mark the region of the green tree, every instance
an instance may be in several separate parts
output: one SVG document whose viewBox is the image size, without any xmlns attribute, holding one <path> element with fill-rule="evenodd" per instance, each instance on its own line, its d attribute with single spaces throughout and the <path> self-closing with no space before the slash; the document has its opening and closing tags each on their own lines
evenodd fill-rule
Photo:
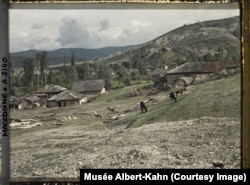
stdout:
<svg viewBox="0 0 250 185">
<path fill-rule="evenodd" d="M 218 48 L 217 52 L 214 56 L 216 60 L 222 62 L 223 60 L 223 48 L 219 47 Z"/>
<path fill-rule="evenodd" d="M 207 53 L 207 54 L 203 56 L 204 63 L 205 62 L 210 62 L 215 60 L 214 56 L 209 53 Z"/>
<path fill-rule="evenodd" d="M 40 68 L 39 70 L 41 61 L 42 54 L 41 53 L 37 53 L 36 55 L 36 59 L 34 60 L 36 60 L 36 64 L 37 78 L 37 89 L 41 88 L 40 87 L 41 81 L 40 83 L 40 78 L 39 71 L 41 74 Z"/>
<path fill-rule="evenodd" d="M 68 83 L 66 79 L 67 79 L 65 73 L 63 72 L 54 72 L 50 71 L 48 75 L 48 83 L 50 84 L 54 84 L 59 85 L 65 87 L 66 87 Z"/>
<path fill-rule="evenodd" d="M 75 66 L 75 60 L 76 62 L 75 53 L 73 50 L 71 60 L 71 66 Z"/>
<path fill-rule="evenodd" d="M 125 81 L 123 80 L 127 77 L 128 77 L 126 68 L 122 65 L 120 64 L 115 64 L 114 66 L 114 70 L 116 74 L 116 79 L 117 79 L 119 83 L 119 86 L 122 84 L 120 83 Z"/>
<path fill-rule="evenodd" d="M 75 66 L 64 66 L 64 71 L 66 79 L 65 77 L 64 81 L 65 87 L 69 88 L 70 89 L 74 81 L 78 80 L 77 71 Z"/>
<path fill-rule="evenodd" d="M 48 65 L 48 59 L 47 52 L 43 52 L 41 55 L 40 66 L 41 82 L 42 84 L 40 85 L 45 86 L 47 81 L 46 76 L 46 72 Z"/>
<path fill-rule="evenodd" d="M 105 89 L 111 89 L 111 83 L 112 77 L 111 73 L 112 73 L 111 69 L 106 65 L 104 64 L 99 64 L 97 71 L 97 79 L 101 79 L 105 80 Z"/>
<path fill-rule="evenodd" d="M 123 82 L 126 86 L 130 86 L 131 85 L 131 81 L 130 77 L 126 77 L 123 81 Z"/>
<path fill-rule="evenodd" d="M 33 85 L 34 75 L 35 67 L 35 63 L 34 59 L 29 58 L 25 60 L 24 59 L 23 65 L 24 73 L 23 77 L 24 75 L 24 84 L 26 88 L 26 92 L 29 92 L 34 89 Z"/>
<path fill-rule="evenodd" d="M 78 78 L 80 80 L 88 80 L 92 79 L 92 77 L 89 64 L 90 63 L 84 62 L 82 65 L 77 68 Z"/>
<path fill-rule="evenodd" d="M 159 52 L 159 68 L 164 68 L 166 64 L 165 57 L 164 57 L 166 52 L 168 51 L 163 47 L 162 47 Z"/>
</svg>

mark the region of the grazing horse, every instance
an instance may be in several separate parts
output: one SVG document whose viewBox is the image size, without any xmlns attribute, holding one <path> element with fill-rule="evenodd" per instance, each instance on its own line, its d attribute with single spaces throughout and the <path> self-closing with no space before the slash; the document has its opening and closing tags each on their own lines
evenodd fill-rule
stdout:
<svg viewBox="0 0 250 185">
<path fill-rule="evenodd" d="M 182 95 L 185 90 L 186 92 L 186 88 L 185 87 L 181 89 L 176 91 L 176 93 L 175 91 L 176 95 L 177 97 L 179 93 L 180 94 Z"/>
<path fill-rule="evenodd" d="M 144 102 L 142 100 L 140 103 L 141 112 L 143 113 L 145 110 L 145 114 L 147 112 L 147 108 Z"/>
<path fill-rule="evenodd" d="M 173 101 L 177 102 L 177 99 L 174 93 L 172 92 L 168 95 L 170 95 L 170 100 Z"/>
</svg>

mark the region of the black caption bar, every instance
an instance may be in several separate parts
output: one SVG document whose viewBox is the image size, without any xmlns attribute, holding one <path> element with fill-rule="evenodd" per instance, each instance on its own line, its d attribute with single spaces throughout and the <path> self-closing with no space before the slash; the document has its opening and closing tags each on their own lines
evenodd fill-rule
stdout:
<svg viewBox="0 0 250 185">
<path fill-rule="evenodd" d="M 248 179 L 250 174 L 250 170 L 246 170 L 236 169 L 232 170 L 226 169 L 215 169 L 217 170 L 209 169 L 80 169 L 80 184 L 82 185 L 99 183 L 106 184 L 123 182 L 138 184 L 167 184 L 172 183 L 170 184 L 190 183 L 192 182 L 202 184 L 207 183 L 211 184 L 212 183 L 217 183 L 236 184 L 234 183 L 241 184 L 246 184 L 250 181 Z"/>
</svg>

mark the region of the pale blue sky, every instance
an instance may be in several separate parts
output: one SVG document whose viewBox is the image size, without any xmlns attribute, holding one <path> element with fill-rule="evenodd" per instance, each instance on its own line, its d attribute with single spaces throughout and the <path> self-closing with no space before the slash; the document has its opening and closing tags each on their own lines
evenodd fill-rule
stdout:
<svg viewBox="0 0 250 185">
<path fill-rule="evenodd" d="M 9 9 L 9 28 L 10 52 L 22 51 L 31 49 L 46 50 L 52 50 L 60 48 L 78 47 L 79 48 L 99 48 L 109 46 L 120 46 L 144 43 L 185 24 L 190 24 L 210 20 L 221 19 L 230 17 L 240 15 L 239 9 L 200 9 L 147 9 L 143 10 L 129 9 L 89 9 L 61 10 L 57 9 L 55 10 Z"/>
</svg>

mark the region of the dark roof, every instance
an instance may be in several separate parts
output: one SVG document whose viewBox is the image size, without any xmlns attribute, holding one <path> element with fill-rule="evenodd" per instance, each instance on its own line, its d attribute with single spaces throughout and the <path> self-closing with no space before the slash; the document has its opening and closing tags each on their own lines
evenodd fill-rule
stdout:
<svg viewBox="0 0 250 185">
<path fill-rule="evenodd" d="M 186 63 L 181 65 L 176 68 L 171 70 L 166 73 L 168 74 L 185 73 L 212 73 L 216 71 L 220 68 L 220 66 L 219 62 L 188 62 Z"/>
<path fill-rule="evenodd" d="M 29 93 L 30 94 L 26 94 L 20 97 L 18 97 L 22 100 L 26 100 L 33 103 L 34 102 L 40 101 L 40 98 L 37 96 L 33 94 Z"/>
<path fill-rule="evenodd" d="M 48 99 L 48 101 L 54 101 L 69 100 L 78 100 L 83 98 L 85 97 L 81 94 L 71 91 L 63 91 L 65 92 L 61 92 L 60 94 L 55 95 Z"/>
<path fill-rule="evenodd" d="M 13 105 L 17 105 L 21 104 L 22 101 L 18 98 L 14 96 L 10 96 L 10 104 Z"/>
<path fill-rule="evenodd" d="M 31 96 L 27 97 L 24 99 L 32 103 L 40 101 L 40 98 L 38 96 L 33 95 Z"/>
<path fill-rule="evenodd" d="M 42 93 L 57 92 L 62 92 L 68 90 L 65 88 L 57 85 L 51 84 L 47 85 L 45 87 L 41 88 L 34 93 Z"/>
<path fill-rule="evenodd" d="M 80 93 L 87 92 L 100 91 L 104 88 L 105 84 L 105 81 L 101 79 L 97 80 L 93 80 L 83 81 L 77 81 L 73 83 L 71 90 L 75 92 L 82 92 Z"/>
</svg>

